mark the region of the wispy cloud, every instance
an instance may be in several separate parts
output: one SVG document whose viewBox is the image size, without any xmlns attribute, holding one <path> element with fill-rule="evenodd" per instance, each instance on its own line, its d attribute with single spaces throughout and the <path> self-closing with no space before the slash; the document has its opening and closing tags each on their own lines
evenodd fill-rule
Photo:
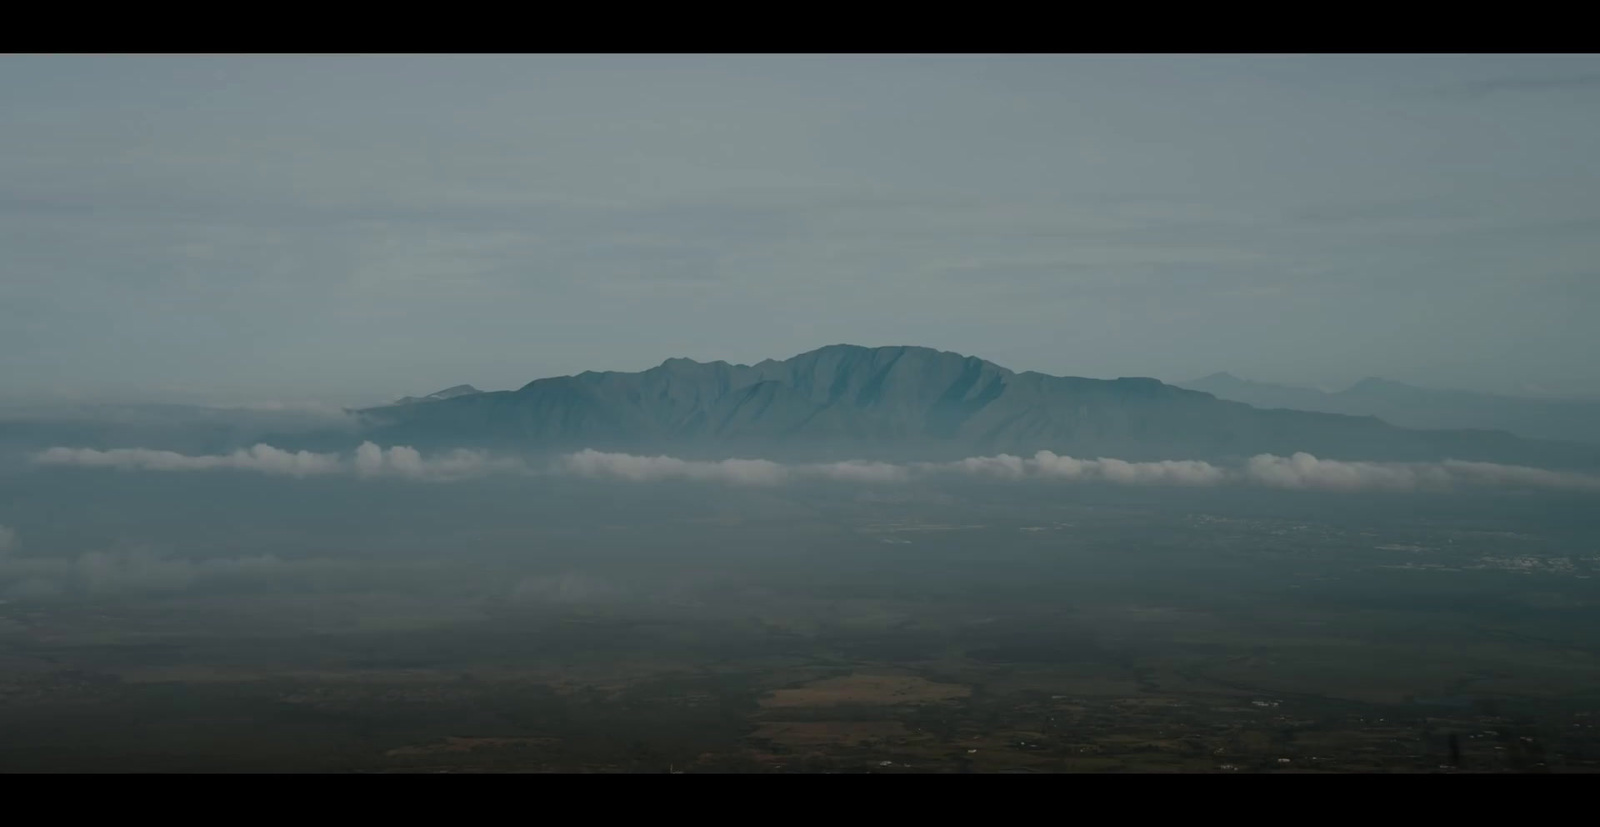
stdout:
<svg viewBox="0 0 1600 827">
<path fill-rule="evenodd" d="M 914 472 L 911 467 L 889 463 L 854 460 L 841 462 L 785 465 L 762 459 L 727 459 L 719 461 L 693 461 L 664 456 L 644 456 L 586 450 L 562 457 L 555 465 L 556 472 L 596 478 L 609 478 L 639 482 L 666 480 L 689 480 L 751 485 L 775 485 L 798 479 L 821 479 L 865 483 L 899 482 L 909 480 Z"/>
<path fill-rule="evenodd" d="M 350 461 L 335 453 L 288 452 L 263 443 L 225 455 L 187 455 L 175 452 L 135 448 L 100 450 L 85 448 L 53 447 L 34 456 L 36 464 L 147 471 L 182 472 L 234 470 L 300 477 L 319 475 L 352 474 L 364 478 L 394 478 L 424 481 L 451 481 L 525 469 L 523 463 L 515 458 L 493 457 L 484 452 L 459 450 L 428 458 L 409 446 L 396 446 L 385 449 L 369 441 L 359 446 Z"/>
<path fill-rule="evenodd" d="M 397 477 L 406 479 L 448 481 L 479 477 L 494 473 L 523 471 L 525 467 L 521 461 L 513 458 L 495 458 L 482 451 L 457 450 L 437 457 L 425 458 L 416 449 L 406 446 L 395 446 L 385 450 L 372 442 L 364 442 L 356 451 L 354 461 L 355 472 L 362 477 Z"/>
<path fill-rule="evenodd" d="M 1235 467 L 1196 460 L 1129 461 L 1116 458 L 1074 458 L 1045 450 L 1028 457 L 1003 454 L 936 463 L 892 463 L 857 460 L 839 462 L 786 464 L 752 457 L 709 461 L 586 450 L 561 456 L 544 467 L 532 466 L 519 458 L 463 449 L 427 457 L 409 446 L 382 447 L 366 441 L 348 459 L 338 454 L 293 453 L 265 445 L 226 455 L 190 456 L 167 451 L 53 448 L 34 457 L 39 464 L 170 472 L 240 470 L 294 477 L 341 474 L 362 478 L 446 482 L 504 474 L 577 477 L 637 483 L 680 481 L 766 487 L 810 481 L 881 485 L 963 477 L 1005 480 L 1152 486 L 1206 487 L 1228 485 L 1300 490 L 1409 492 L 1491 487 L 1600 492 L 1600 476 L 1519 466 L 1451 460 L 1425 463 L 1373 462 L 1322 459 L 1304 452 L 1286 456 L 1260 454 Z M 0 525 L 0 552 L 16 541 Z"/>
<path fill-rule="evenodd" d="M 648 457 L 589 450 L 565 456 L 554 467 L 554 472 L 638 482 L 688 480 L 743 485 L 775 485 L 791 481 L 822 480 L 863 483 L 895 483 L 960 476 L 994 479 L 1100 483 L 1123 485 L 1201 487 L 1231 485 L 1330 491 L 1439 491 L 1475 487 L 1527 488 L 1568 491 L 1600 491 L 1600 476 L 1516 466 L 1450 460 L 1433 463 L 1394 463 L 1326 460 L 1301 452 L 1285 457 L 1268 454 L 1256 455 L 1237 468 L 1193 460 L 1134 462 L 1113 458 L 1080 459 L 1042 450 L 1028 458 L 1006 454 L 969 458 L 954 462 L 900 464 L 858 461 L 787 465 L 756 459 L 692 461 L 663 456 Z"/>
<path fill-rule="evenodd" d="M 113 449 L 104 451 L 94 449 L 55 447 L 38 454 L 34 461 L 47 465 L 69 465 L 137 470 L 168 471 L 198 471 L 222 469 L 249 470 L 263 473 L 288 475 L 297 477 L 338 472 L 342 466 L 338 456 L 301 451 L 293 453 L 259 443 L 246 451 L 242 449 L 226 455 L 184 455 L 176 452 L 138 448 Z"/>
<path fill-rule="evenodd" d="M 737 484 L 774 485 L 784 482 L 788 476 L 788 469 L 778 463 L 757 459 L 729 459 L 718 461 L 689 461 L 666 456 L 642 456 L 585 450 L 563 457 L 557 464 L 557 470 L 580 476 L 619 479 L 640 482 L 667 480 L 691 480 L 724 482 Z"/>
<path fill-rule="evenodd" d="M 1227 474 L 1223 469 L 1202 461 L 1130 462 L 1114 458 L 1080 459 L 1059 455 L 1049 451 L 1039 451 L 1030 459 L 1005 454 L 989 457 L 977 457 L 946 464 L 922 464 L 916 467 L 926 471 L 952 471 L 974 475 L 1018 479 L 1029 477 L 1052 479 L 1108 482 L 1123 484 L 1215 485 L 1225 481 Z"/>
<path fill-rule="evenodd" d="M 1576 491 L 1600 491 L 1600 477 L 1517 466 L 1451 460 L 1438 463 L 1384 463 L 1323 460 L 1306 453 L 1298 453 L 1288 457 L 1261 455 L 1251 458 L 1242 473 L 1246 482 L 1275 488 L 1344 491 L 1435 491 L 1466 487 L 1500 487 Z"/>
</svg>

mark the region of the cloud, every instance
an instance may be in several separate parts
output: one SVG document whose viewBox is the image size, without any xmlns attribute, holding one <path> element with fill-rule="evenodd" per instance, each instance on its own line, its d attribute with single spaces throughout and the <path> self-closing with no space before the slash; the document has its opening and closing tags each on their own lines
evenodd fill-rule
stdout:
<svg viewBox="0 0 1600 827">
<path fill-rule="evenodd" d="M 17 536 L 15 530 L 4 525 L 0 525 L 0 555 L 6 554 L 18 547 Z"/>
<path fill-rule="evenodd" d="M 369 441 L 359 446 L 354 457 L 354 470 L 361 477 L 393 477 L 413 480 L 450 481 L 479 477 L 493 473 L 522 471 L 526 470 L 522 462 L 514 458 L 495 458 L 482 451 L 456 450 L 437 457 L 425 458 L 415 449 L 408 446 L 394 446 L 386 450 Z"/>
<path fill-rule="evenodd" d="M 931 476 L 967 475 L 1008 479 L 1030 478 L 1106 482 L 1130 485 L 1214 485 L 1227 481 L 1228 473 L 1223 469 L 1201 461 L 1130 462 L 1112 458 L 1082 460 L 1044 450 L 1027 459 L 1006 454 L 969 458 L 954 462 L 898 464 L 855 460 L 835 463 L 786 466 L 762 460 L 725 460 L 721 462 L 691 462 L 663 456 L 647 457 L 590 451 L 564 456 L 558 470 L 588 476 L 604 476 L 641 482 L 669 479 L 682 479 L 770 485 L 796 479 L 816 479 L 864 483 L 898 483 Z"/>
<path fill-rule="evenodd" d="M 138 448 L 113 449 L 105 451 L 83 448 L 53 447 L 35 456 L 35 461 L 41 464 L 115 468 L 128 470 L 195 471 L 222 469 L 246 470 L 300 477 L 309 475 L 334 473 L 340 470 L 341 463 L 336 455 L 311 453 L 306 451 L 289 452 L 264 444 L 258 444 L 247 450 L 239 450 L 227 455 L 185 455 L 176 452 Z"/>
<path fill-rule="evenodd" d="M 800 466 L 799 470 L 802 475 L 841 481 L 876 483 L 901 482 L 910 479 L 911 471 L 907 467 L 888 463 L 853 460 L 841 462 Z"/>
<path fill-rule="evenodd" d="M 1226 481 L 1226 470 L 1202 461 L 1131 462 L 1113 458 L 1079 459 L 1042 450 L 1029 459 L 1006 454 L 987 457 L 973 457 L 951 463 L 918 465 L 920 469 L 933 472 L 953 472 L 977 476 L 1008 479 L 1037 478 L 1076 481 L 1097 481 L 1131 485 L 1215 485 Z"/>
<path fill-rule="evenodd" d="M 1040 476 L 1073 479 L 1099 480 L 1123 484 L 1215 485 L 1224 481 L 1225 471 L 1208 463 L 1199 461 L 1132 462 L 1111 458 L 1080 460 L 1065 456 L 1059 456 L 1049 451 L 1039 451 L 1031 461 Z"/>
<path fill-rule="evenodd" d="M 1042 450 L 1027 458 L 1006 454 L 968 458 L 954 462 L 897 464 L 859 461 L 787 466 L 763 460 L 688 461 L 665 456 L 648 457 L 588 450 L 561 458 L 554 472 L 641 482 L 687 480 L 771 486 L 795 480 L 818 479 L 857 483 L 900 483 L 940 477 L 963 476 L 998 479 L 1101 483 L 1121 485 L 1203 487 L 1233 485 L 1328 491 L 1442 491 L 1465 487 L 1498 487 L 1600 492 L 1600 477 L 1517 466 L 1449 460 L 1435 463 L 1393 463 L 1325 460 L 1302 452 L 1287 457 L 1265 454 L 1252 457 L 1241 467 L 1226 467 L 1195 460 L 1133 462 L 1115 458 L 1080 459 Z"/>
<path fill-rule="evenodd" d="M 899 482 L 909 480 L 912 472 L 908 467 L 890 463 L 855 460 L 831 463 L 805 464 L 788 466 L 762 459 L 729 459 L 718 461 L 693 461 L 664 456 L 643 456 L 586 450 L 562 457 L 555 467 L 557 472 L 589 477 L 602 477 L 641 482 L 678 479 L 744 485 L 775 485 L 798 479 L 816 479 L 868 483 Z"/>
<path fill-rule="evenodd" d="M 1466 487 L 1495 487 L 1574 491 L 1600 491 L 1600 476 L 1517 466 L 1450 460 L 1431 463 L 1408 463 L 1328 460 L 1302 452 L 1285 457 L 1262 453 L 1233 468 L 1196 460 L 1130 461 L 1114 458 L 1081 459 L 1042 450 L 1027 458 L 1006 454 L 968 458 L 953 462 L 900 464 L 859 460 L 787 465 L 763 459 L 735 458 L 709 461 L 586 450 L 562 456 L 544 470 L 533 469 L 517 457 L 495 456 L 483 451 L 457 450 L 426 457 L 410 446 L 384 447 L 364 441 L 348 460 L 338 454 L 293 453 L 262 444 L 226 455 L 195 456 L 145 449 L 52 448 L 34 457 L 39 464 L 158 471 L 242 470 L 296 477 L 343 474 L 369 479 L 451 482 L 499 474 L 547 474 L 644 483 L 676 480 L 748 486 L 772 486 L 810 480 L 882 485 L 956 476 L 1001 479 L 1193 487 L 1241 485 L 1283 489 L 1338 491 L 1440 491 Z M 16 540 L 0 525 L 0 553 Z"/>
<path fill-rule="evenodd" d="M 557 465 L 558 471 L 589 477 L 622 479 L 637 482 L 645 482 L 677 479 L 751 485 L 775 485 L 786 481 L 790 475 L 788 469 L 777 463 L 765 460 L 733 459 L 718 461 L 688 461 L 666 456 L 640 456 L 618 453 L 606 453 L 587 449 L 580 452 L 563 456 Z"/>
<path fill-rule="evenodd" d="M 1248 482 L 1273 488 L 1356 491 L 1364 490 L 1410 491 L 1426 488 L 1442 489 L 1450 487 L 1451 477 L 1441 466 L 1323 460 L 1306 453 L 1296 453 L 1288 458 L 1269 454 L 1253 456 L 1247 462 L 1242 474 Z"/>
<path fill-rule="evenodd" d="M 1437 463 L 1389 463 L 1325 460 L 1306 453 L 1296 453 L 1288 458 L 1267 454 L 1251 457 L 1243 470 L 1243 478 L 1250 483 L 1277 488 L 1346 491 L 1439 491 L 1471 486 L 1545 489 L 1569 491 L 1600 491 L 1600 476 L 1498 464 L 1449 460 Z"/>
<path fill-rule="evenodd" d="M 105 450 L 53 447 L 34 456 L 37 464 L 170 472 L 226 470 L 240 470 L 297 477 L 352 473 L 365 478 L 381 477 L 428 481 L 451 481 L 525 469 L 521 461 L 514 458 L 494 458 L 483 452 L 459 450 L 433 457 L 425 457 L 409 446 L 395 446 L 387 449 L 365 441 L 348 464 L 339 454 L 321 454 L 304 451 L 290 452 L 262 444 L 226 455 L 186 455 L 171 451 L 131 448 Z"/>
</svg>

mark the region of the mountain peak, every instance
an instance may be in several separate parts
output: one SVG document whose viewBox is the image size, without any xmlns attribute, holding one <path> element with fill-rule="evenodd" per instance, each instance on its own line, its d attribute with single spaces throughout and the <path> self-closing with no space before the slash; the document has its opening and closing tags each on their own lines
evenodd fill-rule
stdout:
<svg viewBox="0 0 1600 827">
<path fill-rule="evenodd" d="M 1271 411 L 1172 386 L 1148 377 L 1095 379 L 1013 371 L 976 357 L 918 346 L 867 347 L 840 342 L 788 358 L 741 366 L 676 357 L 641 372 L 594 372 L 535 380 L 517 391 L 478 393 L 469 385 L 444 390 L 422 404 L 371 409 L 363 427 L 374 441 L 445 446 L 512 445 L 520 449 L 737 452 L 786 452 L 792 456 L 952 458 L 998 453 L 1027 454 L 1043 449 L 1073 455 L 1147 459 L 1227 459 L 1255 453 L 1289 454 L 1301 451 L 1340 458 L 1404 460 L 1452 458 L 1520 464 L 1600 464 L 1600 455 L 1475 433 L 1406 431 L 1367 417 L 1304 412 L 1306 403 L 1333 404 L 1321 392 L 1248 383 L 1239 389 L 1275 393 Z"/>
<path fill-rule="evenodd" d="M 421 402 L 439 401 L 456 397 L 483 393 L 469 384 L 461 384 L 432 393 L 422 397 L 405 396 L 393 403 L 399 405 L 415 404 Z"/>
</svg>

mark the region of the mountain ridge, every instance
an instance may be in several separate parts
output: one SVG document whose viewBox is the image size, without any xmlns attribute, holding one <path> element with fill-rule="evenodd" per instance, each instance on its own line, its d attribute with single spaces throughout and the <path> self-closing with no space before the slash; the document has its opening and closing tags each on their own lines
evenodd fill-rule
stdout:
<svg viewBox="0 0 1600 827">
<path fill-rule="evenodd" d="M 1040 449 L 1075 455 L 1137 459 L 1218 458 L 1303 451 L 1340 459 L 1417 460 L 1449 458 L 1550 466 L 1600 465 L 1600 448 L 1543 443 L 1489 430 L 1413 431 L 1371 417 L 1299 410 L 1268 410 L 1146 377 L 1098 379 L 1013 371 L 978 357 L 917 346 L 866 347 L 836 343 L 782 360 L 766 359 L 751 365 L 672 358 L 642 372 L 596 371 L 532 380 L 516 390 L 473 393 L 416 405 L 358 410 L 366 434 L 380 442 L 447 447 L 474 446 L 551 450 L 587 448 L 710 456 L 758 452 L 776 456 L 927 459 L 988 453 L 1030 454 Z"/>
<path fill-rule="evenodd" d="M 1431 389 L 1379 377 L 1366 377 L 1339 391 L 1327 392 L 1311 388 L 1247 380 L 1223 371 L 1179 385 L 1255 406 L 1356 415 L 1373 415 L 1399 426 L 1411 428 L 1461 428 L 1503 430 L 1523 437 L 1600 444 L 1600 401 L 1581 399 L 1550 399 L 1510 396 L 1472 391 Z"/>
<path fill-rule="evenodd" d="M 460 396 L 483 393 L 469 384 L 460 384 L 420 397 L 405 396 L 390 404 L 401 405 L 416 404 L 425 402 L 440 401 Z"/>
</svg>

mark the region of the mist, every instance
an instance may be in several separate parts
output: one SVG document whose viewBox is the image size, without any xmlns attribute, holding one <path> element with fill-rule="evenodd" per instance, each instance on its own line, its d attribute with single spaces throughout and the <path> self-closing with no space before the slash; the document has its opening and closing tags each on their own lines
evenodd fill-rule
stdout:
<svg viewBox="0 0 1600 827">
<path fill-rule="evenodd" d="M 952 475 L 1013 481 L 1098 483 L 1141 486 L 1248 486 L 1325 491 L 1415 492 L 1472 487 L 1528 488 L 1600 493 L 1600 476 L 1500 464 L 1449 460 L 1437 463 L 1357 462 L 1323 459 L 1301 452 L 1285 457 L 1268 454 L 1255 455 L 1237 467 L 1224 467 L 1197 460 L 1129 461 L 1113 458 L 1078 459 L 1043 450 L 1028 458 L 1004 454 L 945 462 L 892 463 L 858 460 L 824 463 L 780 463 L 765 459 L 738 458 L 710 461 L 585 450 L 561 456 L 541 466 L 518 456 L 497 456 L 488 452 L 460 449 L 426 457 L 410 446 L 382 447 L 366 441 L 348 459 L 338 454 L 293 453 L 262 444 L 224 456 L 188 456 L 169 451 L 50 448 L 32 457 L 37 465 L 164 472 L 234 470 L 295 477 L 326 474 L 432 482 L 462 481 L 496 474 L 570 476 L 644 484 L 676 480 L 744 486 L 776 486 L 795 481 L 829 481 L 842 484 L 901 484 Z"/>
<path fill-rule="evenodd" d="M 1596 243 L 1600 236 L 1600 62 L 1586 55 L 659 55 L 121 56 L 17 54 L 0 65 L 0 446 L 0 772 L 497 773 L 1531 773 L 1600 771 L 1600 458 Z"/>
</svg>

